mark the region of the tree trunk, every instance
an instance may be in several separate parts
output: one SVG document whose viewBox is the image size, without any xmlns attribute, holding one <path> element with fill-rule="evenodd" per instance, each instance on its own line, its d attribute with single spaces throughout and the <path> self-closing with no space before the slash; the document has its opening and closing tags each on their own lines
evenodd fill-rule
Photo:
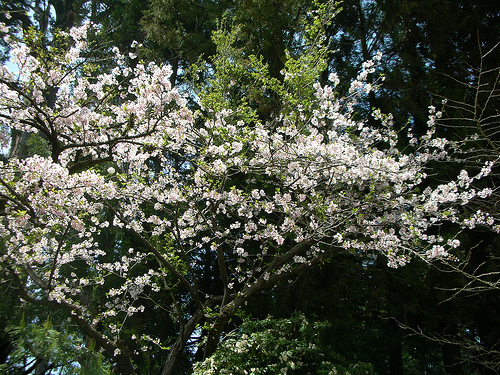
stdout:
<svg viewBox="0 0 500 375">
<path fill-rule="evenodd" d="M 8 158 L 11 159 L 13 158 L 24 159 L 30 156 L 27 145 L 27 141 L 30 137 L 31 133 L 26 132 L 15 129 L 11 129 L 11 141 Z"/>
<path fill-rule="evenodd" d="M 3 330 L 0 330 L 0 364 L 4 364 L 7 360 L 8 356 L 12 350 L 12 341 L 10 337 L 5 331 L 5 329 L 1 329 Z"/>
<path fill-rule="evenodd" d="M 464 375 L 464 372 L 461 359 L 461 354 L 459 345 L 448 344 L 444 344 L 441 349 L 446 373 L 450 375 Z"/>
<path fill-rule="evenodd" d="M 161 374 L 164 375 L 171 375 L 175 374 L 176 368 L 184 350 L 186 344 L 189 339 L 192 335 L 198 324 L 204 317 L 204 313 L 202 310 L 198 310 L 181 329 L 181 332 L 171 350 Z"/>
<path fill-rule="evenodd" d="M 213 355 L 219 343 L 222 332 L 232 316 L 234 315 L 234 311 L 232 314 L 228 315 L 219 316 L 212 326 L 208 334 L 207 342 L 204 351 L 204 359 L 206 359 Z"/>
<path fill-rule="evenodd" d="M 46 359 L 38 359 L 37 362 L 35 370 L 35 375 L 43 375 L 47 373 L 53 366 L 49 366 L 49 365 Z"/>
<path fill-rule="evenodd" d="M 390 320 L 389 323 L 390 330 L 393 332 L 393 337 L 390 342 L 389 355 L 390 375 L 404 375 L 403 354 L 401 336 L 397 322 L 394 320 Z"/>
</svg>

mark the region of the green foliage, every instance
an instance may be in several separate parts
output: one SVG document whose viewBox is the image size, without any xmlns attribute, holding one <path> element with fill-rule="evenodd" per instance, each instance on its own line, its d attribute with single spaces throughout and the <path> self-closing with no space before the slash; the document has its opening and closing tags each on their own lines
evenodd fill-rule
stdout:
<svg viewBox="0 0 500 375">
<path fill-rule="evenodd" d="M 194 62 L 202 54 L 206 54 L 211 55 L 214 51 L 214 46 L 210 38 L 211 31 L 216 28 L 217 17 L 220 15 L 224 7 L 224 2 L 205 2 L 204 7 L 198 4 L 176 0 L 151 0 L 147 9 L 141 22 L 143 29 L 150 40 L 154 41 L 158 48 L 153 52 L 157 53 L 161 51 L 165 52 L 169 51 L 171 55 L 175 56 L 188 62 Z"/>
<path fill-rule="evenodd" d="M 51 318 L 47 318 L 43 325 L 33 323 L 25 324 L 24 317 L 19 326 L 9 326 L 6 331 L 14 342 L 14 347 L 5 364 L 0 364 L 0 372 L 5 374 L 34 373 L 42 368 L 46 371 L 50 369 L 57 369 L 59 375 L 103 375 L 110 374 L 109 366 L 103 362 L 102 355 L 93 350 L 92 341 L 89 341 L 89 347 L 83 347 L 80 338 L 67 333 L 62 333 L 53 327 Z"/>
<path fill-rule="evenodd" d="M 202 106 L 215 112 L 226 110 L 231 110 L 234 115 L 235 122 L 240 121 L 250 123 L 257 120 L 257 113 L 265 110 L 270 104 L 272 93 L 280 89 L 278 81 L 269 76 L 268 68 L 263 59 L 254 55 L 250 55 L 237 47 L 237 32 L 220 30 L 213 33 L 213 40 L 217 47 L 217 53 L 213 58 L 213 74 L 207 68 L 201 59 L 193 69 L 194 75 L 203 78 L 195 83 Z M 208 79 L 199 75 L 202 71 L 208 75 Z"/>
<path fill-rule="evenodd" d="M 324 322 L 310 322 L 304 316 L 295 314 L 289 318 L 279 319 L 268 317 L 262 320 L 245 320 L 241 327 L 227 335 L 218 348 L 214 355 L 195 366 L 195 375 L 208 374 L 322 374 L 349 374 L 353 375 L 376 374 L 370 364 L 360 362 L 354 363 L 348 363 L 340 356 L 321 346 L 320 337 L 323 330 L 327 327 L 328 323 Z"/>
<path fill-rule="evenodd" d="M 254 53 L 244 45 L 242 26 L 224 18 L 218 30 L 213 32 L 212 38 L 218 52 L 211 59 L 211 64 L 207 65 L 202 58 L 192 67 L 191 74 L 194 78 L 195 91 L 198 95 L 203 108 L 215 112 L 230 111 L 235 124 L 239 121 L 249 124 L 274 118 L 279 112 L 293 119 L 300 111 L 300 115 L 311 113 L 315 90 L 313 85 L 327 68 L 326 59 L 327 51 L 324 45 L 324 26 L 329 24 L 337 12 L 338 6 L 334 3 L 327 5 L 316 5 L 317 9 L 311 12 L 312 20 L 305 16 L 297 21 L 303 25 L 303 32 L 296 35 L 302 44 L 283 51 L 282 68 L 277 76 L 273 73 L 272 64 L 262 54 Z"/>
<path fill-rule="evenodd" d="M 29 156 L 38 155 L 45 157 L 50 157 L 50 149 L 47 141 L 43 137 L 35 133 L 31 133 L 26 141 L 26 145 L 28 150 Z"/>
</svg>

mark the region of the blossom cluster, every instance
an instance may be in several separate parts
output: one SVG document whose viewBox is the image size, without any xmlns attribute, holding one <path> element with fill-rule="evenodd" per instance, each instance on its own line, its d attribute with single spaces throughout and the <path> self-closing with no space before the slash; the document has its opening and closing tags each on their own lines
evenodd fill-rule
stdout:
<svg viewBox="0 0 500 375">
<path fill-rule="evenodd" d="M 238 121 L 232 109 L 196 113 L 188 107 L 187 100 L 170 83 L 171 67 L 138 62 L 132 70 L 119 50 L 114 50 L 115 69 L 102 73 L 92 70 L 85 35 L 93 25 L 87 24 L 66 34 L 73 41 L 67 53 L 42 62 L 25 45 L 13 43 L 12 60 L 19 70 L 11 73 L 5 65 L 0 68 L 0 115 L 9 128 L 39 134 L 50 144 L 51 157 L 34 156 L 21 160 L 14 158 L 0 164 L 0 196 L 6 202 L 0 227 L 7 248 L 0 257 L 3 268 L 17 274 L 26 272 L 30 281 L 25 287 L 43 292 L 49 300 L 74 306 L 96 325 L 101 321 L 115 321 L 117 315 L 127 317 L 144 312 L 143 300 L 154 299 L 170 278 L 190 286 L 196 285 L 196 271 L 206 254 L 226 267 L 222 276 L 225 288 L 240 291 L 257 283 L 267 283 L 310 265 L 336 251 L 347 251 L 359 254 L 383 254 L 391 267 L 399 267 L 417 256 L 428 260 L 443 257 L 460 245 L 457 238 L 447 239 L 433 234 L 432 228 L 446 221 L 456 224 L 457 230 L 481 225 L 498 229 L 496 221 L 484 212 L 463 209 L 473 199 L 486 199 L 493 190 L 486 188 L 476 189 L 474 182 L 489 174 L 492 165 L 487 163 L 479 174 L 471 178 L 464 169 L 455 180 L 423 188 L 429 162 L 446 158 L 446 140 L 435 137 L 435 108 L 430 108 L 429 131 L 424 137 L 410 139 L 415 152 L 402 152 L 398 147 L 398 136 L 392 126 L 392 117 L 375 111 L 372 116 L 381 123 L 375 128 L 353 116 L 359 96 L 376 89 L 366 81 L 377 60 L 365 63 L 348 97 L 339 97 L 334 88 L 339 77 L 332 75 L 333 86 L 315 84 L 315 104 L 310 113 L 297 106 L 266 121 Z M 134 249 L 123 249 L 119 241 L 111 244 L 102 239 L 112 231 L 123 231 L 142 245 Z M 91 310 L 86 293 L 93 284 L 103 288 L 106 300 L 99 311 Z M 109 334 L 118 337 L 122 326 L 114 325 Z M 202 295 L 202 288 L 192 291 L 195 299 Z"/>
</svg>

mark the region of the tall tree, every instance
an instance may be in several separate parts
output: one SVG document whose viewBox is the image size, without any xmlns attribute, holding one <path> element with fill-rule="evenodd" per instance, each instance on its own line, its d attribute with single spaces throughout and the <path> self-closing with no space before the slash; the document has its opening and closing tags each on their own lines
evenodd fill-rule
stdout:
<svg viewBox="0 0 500 375">
<path fill-rule="evenodd" d="M 428 260 L 445 256 L 457 243 L 432 234 L 431 228 L 450 220 L 469 227 L 470 216 L 463 216 L 461 196 L 483 196 L 485 191 L 466 187 L 467 178 L 421 190 L 427 160 L 442 157 L 444 140 L 424 137 L 416 154 L 405 155 L 398 148 L 389 119 L 376 113 L 380 125 L 374 128 L 356 119 L 354 102 L 374 88 L 363 81 L 375 68 L 376 61 L 366 62 L 358 80 L 351 83 L 351 96 L 337 96 L 332 87 L 317 83 L 324 67 L 322 44 L 308 43 L 309 48 L 285 60 L 283 80 L 273 77 L 263 59 L 239 49 L 234 37 L 220 35 L 215 74 L 200 93 L 204 114 L 194 114 L 170 81 L 170 67 L 138 63 L 134 70 L 121 63 L 125 57 L 115 49 L 115 70 L 105 74 L 92 69 L 94 56 L 85 38 L 89 24 L 69 31 L 67 51 L 60 44 L 49 59 L 33 54 L 25 44 L 14 45 L 13 54 L 20 69 L 13 75 L 2 69 L 2 116 L 11 128 L 44 134 L 49 144 L 52 156 L 10 160 L 3 164 L 0 193 L 6 202 L 2 224 L 6 240 L 2 261 L 3 278 L 12 280 L 24 301 L 64 313 L 114 362 L 119 373 L 136 373 L 132 363 L 139 354 L 133 348 L 148 340 L 162 347 L 171 347 L 162 373 L 173 374 L 198 325 L 205 322 L 209 328 L 202 351 L 207 358 L 215 351 L 229 321 L 245 303 L 264 290 L 286 282 L 337 252 L 383 252 L 393 267 L 405 264 L 414 253 Z M 280 113 L 262 121 L 257 109 L 241 100 L 235 102 L 225 89 L 232 78 L 250 90 L 272 90 L 280 100 Z M 152 327 L 134 327 L 149 306 L 157 306 L 169 313 L 176 334 L 165 342 L 143 333 Z M 207 252 L 217 261 L 218 288 L 209 293 L 199 282 L 199 264 Z M 323 25 L 321 16 L 303 31 L 304 38 L 316 38 Z M 122 234 L 110 249 L 107 227 Z M 489 216 L 475 212 L 478 222 L 487 227 L 493 225 Z M 151 170 L 151 157 L 161 166 Z M 177 155 L 181 163 L 173 163 L 169 155 Z M 49 101 L 43 91 L 55 90 Z M 451 185 L 461 194 L 447 194 Z"/>
<path fill-rule="evenodd" d="M 393 331 L 391 324 L 375 323 L 371 316 L 385 310 L 392 318 L 411 317 L 407 325 L 422 323 L 426 315 L 399 308 L 390 298 L 400 294 L 409 280 L 419 295 L 415 299 L 444 318 L 427 326 L 436 335 L 481 319 L 494 323 L 495 305 L 490 298 L 473 320 L 457 298 L 458 318 L 429 303 L 439 298 L 430 291 L 433 286 L 450 286 L 444 278 L 428 284 L 419 278 L 430 270 L 416 266 L 408 277 L 398 279 L 385 267 L 364 258 L 371 251 L 394 266 L 407 262 L 412 254 L 425 260 L 462 254 L 455 235 L 462 230 L 460 240 L 477 248 L 475 224 L 488 231 L 495 226 L 496 213 L 483 204 L 496 178 L 468 177 L 488 173 L 491 152 L 464 175 L 456 162 L 445 168 L 425 162 L 446 156 L 448 140 L 433 136 L 438 113 L 427 114 L 429 91 L 462 92 L 443 76 L 476 81 L 456 63 L 447 63 L 438 52 L 444 49 L 435 15 L 422 15 L 413 2 L 345 2 L 343 12 L 331 25 L 302 2 L 197 2 L 185 7 L 176 2 L 89 2 L 85 3 L 89 18 L 113 31 L 105 37 L 84 39 L 87 25 L 47 46 L 47 38 L 58 34 L 50 27 L 72 22 L 68 2 L 32 3 L 44 34 L 30 34 L 30 43 L 13 45 L 14 60 L 21 68 L 15 77 L 2 70 L 4 140 L 9 138 L 9 130 L 36 132 L 48 143 L 49 157 L 27 153 L 23 162 L 12 157 L 2 163 L 2 231 L 7 240 L 2 248 L 3 278 L 28 302 L 68 315 L 90 341 L 105 351 L 119 373 L 135 373 L 132 362 L 151 372 L 173 373 L 186 360 L 210 358 L 237 312 L 263 291 L 273 291 L 272 301 L 282 298 L 274 291 L 324 260 L 332 258 L 364 280 L 363 286 L 345 283 L 356 297 L 367 296 L 367 306 L 350 316 L 359 328 L 370 321 L 377 334 Z M 175 88 L 188 67 L 202 78 L 195 89 L 201 112 L 195 114 Z M 397 331 L 383 343 L 394 373 L 401 372 L 405 340 Z M 155 59 L 170 62 L 171 68 L 141 62 L 129 44 L 135 39 L 157 52 Z M 386 53 L 387 89 L 375 91 L 375 69 L 384 69 L 378 61 L 364 61 L 380 48 Z M 459 373 L 453 344 L 443 351 L 449 373 Z M 495 250 L 494 235 L 488 243 L 482 238 L 485 256 L 469 264 L 481 266 Z M 333 49 L 340 45 L 341 60 L 326 52 L 322 31 L 325 26 Z M 399 139 L 394 131 L 409 125 L 409 129 L 425 138 Z M 478 324 L 473 329 L 492 348 L 496 339 Z M 453 35 L 458 50 L 468 47 L 447 24 L 442 35 Z M 399 125 L 378 110 L 369 118 L 373 108 L 394 109 Z M 487 133 L 476 150 L 494 144 L 493 133 Z M 224 29 L 211 35 L 219 17 L 225 17 Z M 98 40 L 107 40 L 100 52 L 87 46 Z M 382 287 L 373 296 L 368 293 L 372 279 Z M 104 59 L 114 46 L 122 46 L 123 55 L 115 50 L 113 59 Z M 126 35 L 116 31 L 121 24 L 134 31 Z M 214 54 L 197 65 L 198 53 Z M 155 347 L 149 359 L 139 353 Z M 40 54 L 36 42 L 45 48 L 48 54 Z M 436 177 L 425 177 L 431 167 Z M 48 10 L 57 8 L 56 20 Z M 23 16 L 10 25 L 23 24 Z M 327 71 L 324 56 L 331 58 Z M 144 30 L 137 27 L 142 18 Z"/>
</svg>

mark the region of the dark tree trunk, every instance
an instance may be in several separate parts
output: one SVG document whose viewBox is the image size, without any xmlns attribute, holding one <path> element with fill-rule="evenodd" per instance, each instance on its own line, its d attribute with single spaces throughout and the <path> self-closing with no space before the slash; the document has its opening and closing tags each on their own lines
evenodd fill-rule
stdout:
<svg viewBox="0 0 500 375">
<path fill-rule="evenodd" d="M 443 357 L 443 361 L 445 366 L 446 373 L 450 375 L 464 375 L 463 365 L 462 364 L 460 348 L 458 345 L 448 344 L 444 344 L 441 349 Z"/>
<path fill-rule="evenodd" d="M 2 329 L 0 332 L 0 364 L 1 364 L 5 363 L 12 349 L 12 341 L 8 334 Z"/>
<path fill-rule="evenodd" d="M 27 141 L 30 137 L 31 133 L 26 132 L 17 130 L 12 128 L 11 133 L 11 141 L 8 159 L 12 159 L 13 158 L 24 159 L 30 156 L 29 151 L 27 145 Z"/>
<path fill-rule="evenodd" d="M 390 375 L 404 375 L 403 358 L 403 352 L 401 336 L 399 326 L 395 320 L 390 320 L 389 323 L 390 331 L 393 332 L 393 337 L 390 342 L 389 355 Z"/>
<path fill-rule="evenodd" d="M 195 330 L 197 326 L 202 320 L 204 318 L 204 314 L 203 310 L 199 310 L 181 327 L 181 331 L 175 343 L 171 349 L 168 357 L 164 367 L 162 371 L 161 375 L 174 375 L 176 372 L 177 366 L 182 356 L 187 342 L 192 335 Z M 207 303 L 207 307 L 211 306 L 213 301 L 209 301 L 209 303 Z"/>
</svg>

